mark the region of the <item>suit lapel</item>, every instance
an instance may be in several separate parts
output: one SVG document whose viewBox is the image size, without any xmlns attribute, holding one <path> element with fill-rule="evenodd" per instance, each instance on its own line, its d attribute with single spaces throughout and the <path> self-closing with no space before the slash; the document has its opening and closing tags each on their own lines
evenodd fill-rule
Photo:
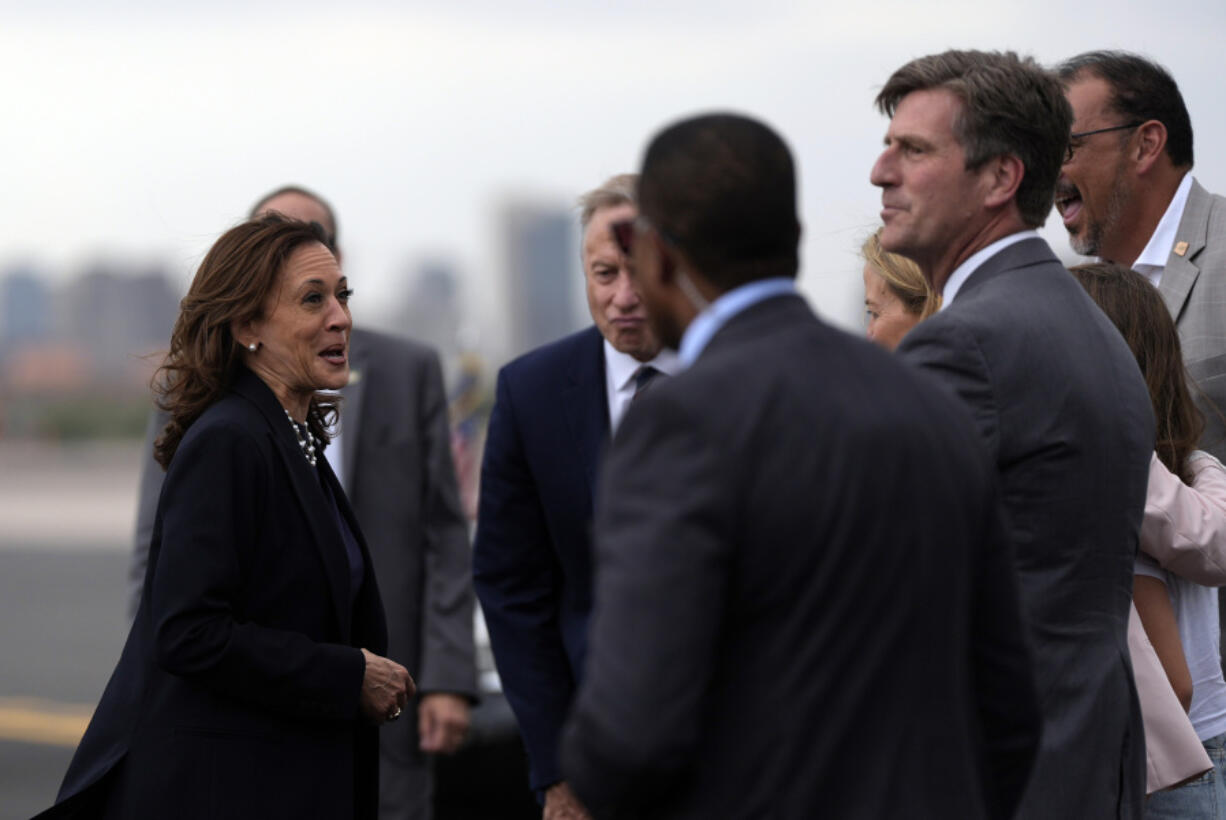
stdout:
<svg viewBox="0 0 1226 820">
<path fill-rule="evenodd" d="M 1211 200 L 1209 195 L 1194 179 L 1177 232 L 1176 241 L 1169 254 L 1159 284 L 1159 290 L 1172 316 L 1177 322 L 1200 271 L 1193 260 L 1206 245 Z M 1176 254 L 1175 249 L 1180 248 L 1182 243 L 1186 243 L 1183 254 Z"/>
<path fill-rule="evenodd" d="M 581 460 L 586 479 L 589 499 L 594 493 L 598 463 L 609 433 L 608 403 L 605 381 L 603 338 L 594 326 L 577 345 L 568 365 L 566 376 L 567 383 L 562 392 L 561 399 L 565 416 Z"/>
<path fill-rule="evenodd" d="M 342 428 L 345 439 L 342 455 L 343 464 L 339 465 L 346 487 L 354 488 L 356 455 L 363 429 L 369 427 L 364 421 L 362 415 L 366 382 L 365 373 L 369 357 L 368 340 L 366 335 L 355 329 L 350 338 L 350 383 L 341 391 L 345 401 L 341 412 L 347 422 Z"/>
<path fill-rule="evenodd" d="M 252 401 L 268 423 L 276 451 L 282 459 L 301 512 L 313 537 L 314 547 L 323 563 L 342 637 L 347 641 L 350 633 L 352 613 L 349 598 L 349 567 L 341 535 L 333 518 L 316 470 L 306 461 L 284 411 L 270 389 L 251 372 L 244 369 L 236 382 L 234 391 Z"/>
</svg>

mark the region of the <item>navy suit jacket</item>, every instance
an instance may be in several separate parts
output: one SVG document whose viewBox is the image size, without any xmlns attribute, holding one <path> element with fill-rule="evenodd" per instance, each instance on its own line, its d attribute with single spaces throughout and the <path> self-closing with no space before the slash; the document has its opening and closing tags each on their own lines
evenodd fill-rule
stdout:
<svg viewBox="0 0 1226 820">
<path fill-rule="evenodd" d="M 169 466 L 155 519 L 145 590 L 123 653 L 67 773 L 50 817 L 212 817 L 216 816 L 374 818 L 377 810 L 377 730 L 360 715 L 359 705 L 365 665 L 359 646 L 383 656 L 388 646 L 384 615 L 369 555 L 356 520 L 325 459 L 312 469 L 303 457 L 283 409 L 265 384 L 244 368 L 230 393 L 211 406 L 188 428 Z M 352 598 L 348 557 L 324 483 L 361 548 L 365 571 L 356 598 Z"/>
<path fill-rule="evenodd" d="M 501 370 L 485 448 L 473 561 L 476 592 L 481 604 L 506 697 L 517 718 L 531 764 L 531 786 L 539 790 L 561 779 L 556 744 L 582 670 L 587 643 L 587 623 L 591 606 L 591 558 L 590 535 L 597 464 L 609 430 L 602 336 L 595 326 L 521 356 Z"/>
</svg>

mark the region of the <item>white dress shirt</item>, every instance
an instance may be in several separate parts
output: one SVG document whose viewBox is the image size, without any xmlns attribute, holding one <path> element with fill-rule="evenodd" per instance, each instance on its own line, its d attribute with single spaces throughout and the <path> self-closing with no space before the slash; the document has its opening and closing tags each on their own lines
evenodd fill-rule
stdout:
<svg viewBox="0 0 1226 820">
<path fill-rule="evenodd" d="M 641 366 L 650 365 L 666 375 L 674 375 L 680 368 L 676 353 L 670 350 L 664 349 L 652 360 L 646 363 L 640 362 L 631 355 L 617 351 L 606 338 L 604 344 L 606 391 L 610 423 L 610 433 L 615 432 L 635 394 L 635 377 Z"/>
<path fill-rule="evenodd" d="M 1192 174 L 1188 173 L 1183 178 L 1164 214 L 1139 257 L 1134 261 L 1130 267 L 1148 278 L 1155 287 L 1159 285 L 1167 260 L 1176 240 L 1179 225 L 1182 219 L 1193 180 Z"/>
</svg>

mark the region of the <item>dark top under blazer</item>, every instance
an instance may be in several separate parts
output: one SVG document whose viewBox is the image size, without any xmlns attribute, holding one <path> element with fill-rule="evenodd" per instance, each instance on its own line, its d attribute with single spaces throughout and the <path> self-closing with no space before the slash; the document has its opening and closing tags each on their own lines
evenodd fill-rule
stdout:
<svg viewBox="0 0 1226 820">
<path fill-rule="evenodd" d="M 1018 570 L 1023 607 L 1035 657 L 1044 727 L 1042 745 L 1019 817 L 1036 819 L 1140 817 L 1145 790 L 1146 773 L 1141 720 L 1127 649 L 1127 629 L 1140 522 L 1143 514 L 1154 435 L 1151 399 L 1133 356 L 1116 329 L 1041 240 L 1023 240 L 990 257 L 941 312 L 916 326 L 904 339 L 899 354 L 951 386 L 970 408 L 998 470 Z"/>
<path fill-rule="evenodd" d="M 1037 741 L 1038 718 L 1029 659 L 1021 634 L 1015 581 L 989 463 L 964 407 L 884 351 L 821 323 L 799 296 L 766 299 L 729 320 L 692 366 L 635 401 L 618 430 L 599 488 L 596 528 L 596 589 L 586 676 L 563 740 L 563 770 L 578 796 L 599 818 L 1007 818 L 1021 793 Z"/>
<path fill-rule="evenodd" d="M 365 664 L 359 646 L 384 655 L 387 629 L 369 556 L 357 522 L 325 460 L 315 470 L 305 461 L 281 405 L 260 379 L 243 369 L 231 393 L 207 409 L 187 431 L 169 467 L 159 502 L 144 596 L 120 660 L 70 766 L 51 817 L 98 816 L 96 803 L 107 800 L 106 817 L 143 818 L 297 817 L 374 818 L 377 807 L 377 730 L 362 719 L 359 702 Z M 320 480 L 326 481 L 362 551 L 367 570 L 356 600 L 351 601 L 348 557 Z"/>
<path fill-rule="evenodd" d="M 538 790 L 559 780 L 556 744 L 583 666 L 591 601 L 590 534 L 596 466 L 609 429 L 604 369 L 603 337 L 594 326 L 524 355 L 501 369 L 483 457 L 478 519 L 473 558 L 475 587 L 483 611 L 506 697 L 516 716 L 529 755 L 531 785 Z"/>
</svg>

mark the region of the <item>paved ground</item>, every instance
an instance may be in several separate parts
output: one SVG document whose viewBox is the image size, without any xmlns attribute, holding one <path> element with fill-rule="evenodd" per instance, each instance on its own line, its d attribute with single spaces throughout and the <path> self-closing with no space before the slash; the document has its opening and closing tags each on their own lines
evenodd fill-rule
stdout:
<svg viewBox="0 0 1226 820">
<path fill-rule="evenodd" d="M 75 745 L 117 659 L 127 630 L 123 601 L 127 563 L 127 552 L 94 544 L 77 551 L 0 549 L 0 652 L 5 660 L 0 668 L 0 820 L 25 819 L 51 803 Z"/>
<path fill-rule="evenodd" d="M 16 442 L 0 439 L 0 548 L 59 548 L 73 551 L 98 548 L 113 549 L 128 542 L 133 527 L 140 465 L 140 442 L 130 441 L 59 446 L 32 442 Z"/>
</svg>

